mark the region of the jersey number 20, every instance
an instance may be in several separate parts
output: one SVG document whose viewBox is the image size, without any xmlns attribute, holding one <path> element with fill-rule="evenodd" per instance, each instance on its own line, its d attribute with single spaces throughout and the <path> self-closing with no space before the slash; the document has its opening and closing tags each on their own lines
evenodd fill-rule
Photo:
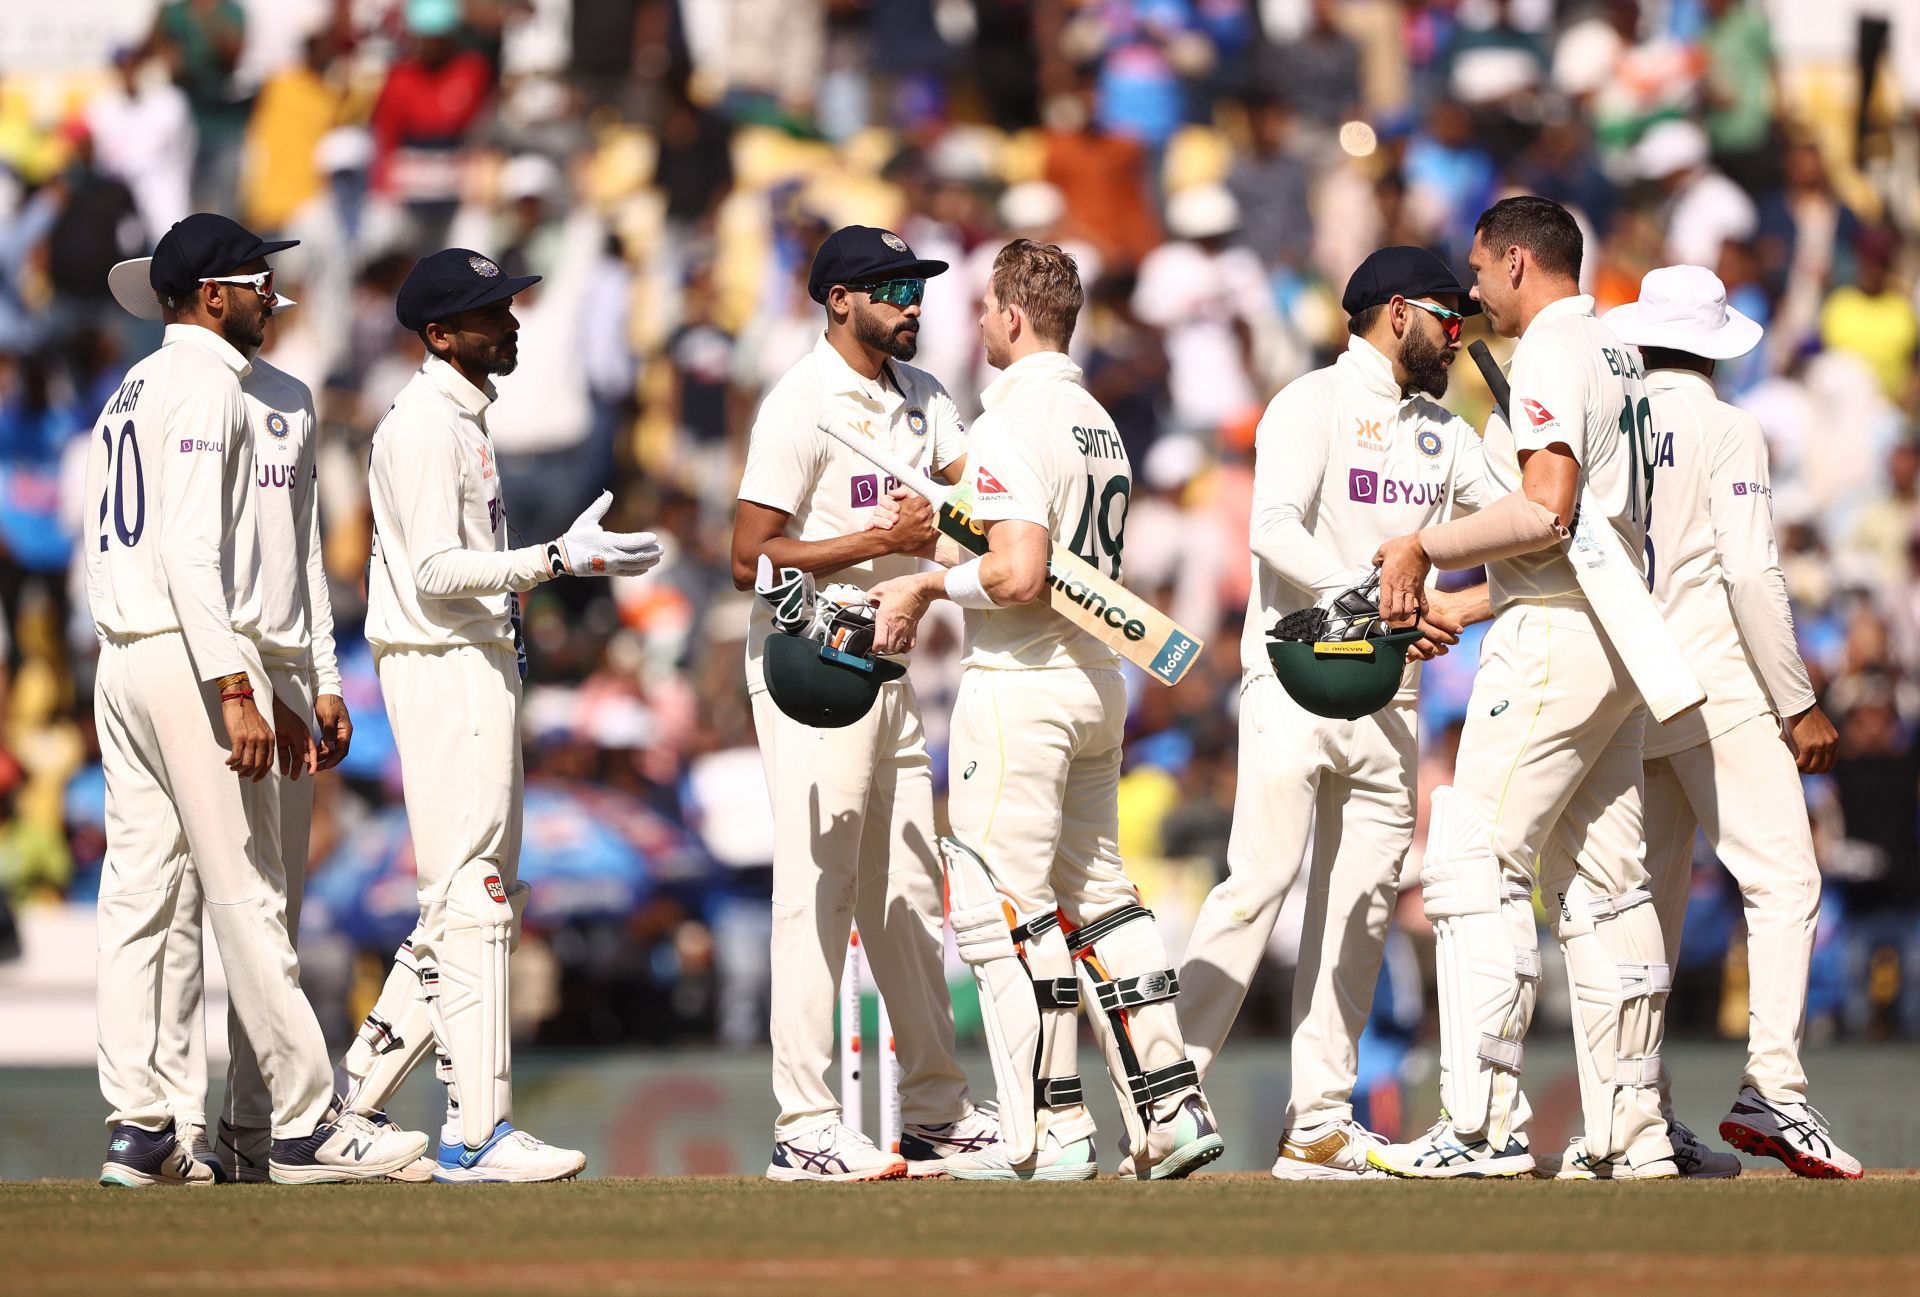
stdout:
<svg viewBox="0 0 1920 1297">
<path fill-rule="evenodd" d="M 103 553 L 109 546 L 107 527 L 110 505 L 114 532 L 122 545 L 130 547 L 138 543 L 144 527 L 144 477 L 133 420 L 127 420 L 116 438 L 110 427 L 100 429 L 107 458 L 107 467 L 99 517 L 99 548 Z M 131 465 L 131 522 L 129 518 L 128 470 Z"/>
</svg>

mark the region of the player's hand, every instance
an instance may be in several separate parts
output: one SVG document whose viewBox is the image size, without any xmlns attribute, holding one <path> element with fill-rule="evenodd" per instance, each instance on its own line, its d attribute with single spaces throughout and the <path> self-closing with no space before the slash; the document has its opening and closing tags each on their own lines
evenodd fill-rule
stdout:
<svg viewBox="0 0 1920 1297">
<path fill-rule="evenodd" d="M 901 515 L 900 506 L 901 488 L 897 488 L 875 505 L 867 527 L 872 530 L 891 530 L 899 520 Z"/>
<path fill-rule="evenodd" d="M 1455 610 L 1453 597 L 1439 590 L 1427 590 L 1426 595 L 1426 612 L 1415 624 L 1425 637 L 1411 646 L 1410 651 L 1420 660 L 1426 661 L 1445 655 L 1449 647 L 1457 644 L 1463 627 L 1462 619 Z"/>
<path fill-rule="evenodd" d="M 276 695 L 272 707 L 275 746 L 281 775 L 296 782 L 303 771 L 310 774 L 317 770 L 318 754 L 312 729 L 302 717 Z"/>
<path fill-rule="evenodd" d="M 1838 733 L 1819 706 L 1815 705 L 1788 722 L 1789 744 L 1794 753 L 1798 770 L 1806 774 L 1825 774 L 1833 771 L 1837 758 Z"/>
<path fill-rule="evenodd" d="M 225 765 L 242 778 L 257 782 L 271 771 L 274 760 L 275 735 L 249 696 L 222 702 L 222 716 L 229 742 L 230 754 Z"/>
<path fill-rule="evenodd" d="M 650 532 L 624 533 L 607 531 L 600 525 L 614 498 L 609 490 L 604 492 L 572 523 L 564 534 L 547 546 L 549 575 L 606 576 L 643 574 L 659 562 L 662 551 L 655 534 Z"/>
<path fill-rule="evenodd" d="M 1417 533 L 1387 541 L 1376 553 L 1372 561 L 1380 569 L 1379 604 L 1381 614 L 1390 625 L 1405 626 L 1414 624 L 1427 609 L 1426 579 L 1431 566 Z"/>
<path fill-rule="evenodd" d="M 912 575 L 883 582 L 869 590 L 869 596 L 875 606 L 875 629 L 874 648 L 877 653 L 904 653 L 913 648 L 917 635 L 917 627 L 932 602 L 921 575 Z"/>
<path fill-rule="evenodd" d="M 315 712 L 318 731 L 316 772 L 336 767 L 348 755 L 353 733 L 353 725 L 346 705 L 340 695 L 322 694 L 315 699 Z"/>
<path fill-rule="evenodd" d="M 926 498 L 908 488 L 896 486 L 888 497 L 897 510 L 897 515 L 887 531 L 888 552 L 899 554 L 930 555 L 939 533 L 933 506 Z"/>
</svg>

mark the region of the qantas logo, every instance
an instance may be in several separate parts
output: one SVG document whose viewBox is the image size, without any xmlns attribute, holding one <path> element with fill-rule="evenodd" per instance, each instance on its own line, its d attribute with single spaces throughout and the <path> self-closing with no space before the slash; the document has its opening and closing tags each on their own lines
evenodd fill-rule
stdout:
<svg viewBox="0 0 1920 1297">
<path fill-rule="evenodd" d="M 976 479 L 976 492 L 983 496 L 1003 496 L 1009 494 L 1007 488 L 984 466 L 980 466 Z"/>
<path fill-rule="evenodd" d="M 1530 398 L 1523 398 L 1520 403 L 1525 411 L 1532 425 L 1536 428 L 1557 422 L 1555 418 L 1540 402 Z"/>
</svg>

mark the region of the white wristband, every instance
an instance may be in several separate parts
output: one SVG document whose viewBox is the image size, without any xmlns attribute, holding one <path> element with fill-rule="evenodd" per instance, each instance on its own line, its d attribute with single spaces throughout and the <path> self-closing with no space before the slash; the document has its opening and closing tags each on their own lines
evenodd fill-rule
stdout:
<svg viewBox="0 0 1920 1297">
<path fill-rule="evenodd" d="M 999 607 L 984 588 L 980 574 L 982 559 L 975 559 L 947 570 L 943 582 L 947 597 L 962 608 L 974 610 L 992 610 Z"/>
</svg>

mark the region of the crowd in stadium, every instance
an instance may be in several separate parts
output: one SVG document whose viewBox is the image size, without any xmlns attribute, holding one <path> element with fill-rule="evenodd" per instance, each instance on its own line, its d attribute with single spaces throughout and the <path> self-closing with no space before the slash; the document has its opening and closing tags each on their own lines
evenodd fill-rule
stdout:
<svg viewBox="0 0 1920 1297">
<path fill-rule="evenodd" d="M 109 298 L 105 274 L 192 210 L 226 211 L 265 235 L 302 240 L 275 263 L 295 309 L 277 316 L 265 355 L 315 389 L 322 426 L 320 497 L 336 627 L 358 737 L 340 776 L 321 779 L 313 858 L 321 878 L 398 798 L 397 766 L 361 628 L 370 527 L 364 473 L 371 430 L 422 355 L 392 314 L 395 289 L 420 253 L 469 246 L 544 282 L 518 302 L 522 361 L 489 414 L 515 530 L 528 541 L 557 533 L 607 483 L 617 498 L 610 524 L 659 531 L 669 556 L 646 578 L 542 587 L 525 606 L 531 664 L 525 743 L 532 778 L 614 789 L 693 837 L 702 864 L 664 869 L 643 905 L 553 925 L 524 949 L 525 1026 L 550 1043 L 763 1039 L 770 834 L 741 672 L 748 597 L 733 590 L 726 545 L 748 430 L 761 394 L 822 328 L 804 279 L 818 241 L 841 223 L 881 224 L 953 269 L 928 284 L 918 358 L 972 415 L 988 373 L 973 320 L 994 252 L 1015 234 L 1058 243 L 1075 255 L 1089 293 L 1073 351 L 1127 443 L 1138 484 L 1126 533 L 1125 580 L 1211 644 L 1177 690 L 1136 688 L 1122 798 L 1123 850 L 1167 907 L 1223 870 L 1232 799 L 1253 430 L 1272 393 L 1345 345 L 1340 291 L 1359 260 L 1382 244 L 1420 244 L 1463 266 L 1475 215 L 1505 193 L 1538 192 L 1576 210 L 1587 234 L 1584 278 L 1603 309 L 1633 298 L 1644 271 L 1680 261 L 1712 266 L 1768 340 L 1717 382 L 1765 426 L 1773 458 L 1773 510 L 1804 654 L 1842 743 L 1838 771 L 1806 782 L 1827 887 L 1810 1012 L 1814 1037 L 1920 1035 L 1920 314 L 1920 60 L 1915 33 L 1752 0 L 667 0 L 167 0 L 89 73 L 0 85 L 0 913 L 91 897 L 102 864 L 104 790 L 90 710 L 94 637 L 78 572 L 80 458 L 103 400 L 159 335 Z M 1674 1008 L 1675 1030 L 1745 1032 L 1739 896 L 1702 847 Z M 1471 638 L 1426 674 L 1424 788 L 1446 780 L 1475 655 Z M 959 674 L 958 618 L 929 625 L 912 669 L 935 744 Z M 394 941 L 351 941 L 325 1020 L 336 1029 Z M 1447 403 L 1477 423 L 1491 398 L 1463 365 Z M 1279 1030 L 1284 996 L 1255 994 L 1249 1028 Z M 1418 938 L 1417 887 L 1400 917 Z"/>
</svg>

